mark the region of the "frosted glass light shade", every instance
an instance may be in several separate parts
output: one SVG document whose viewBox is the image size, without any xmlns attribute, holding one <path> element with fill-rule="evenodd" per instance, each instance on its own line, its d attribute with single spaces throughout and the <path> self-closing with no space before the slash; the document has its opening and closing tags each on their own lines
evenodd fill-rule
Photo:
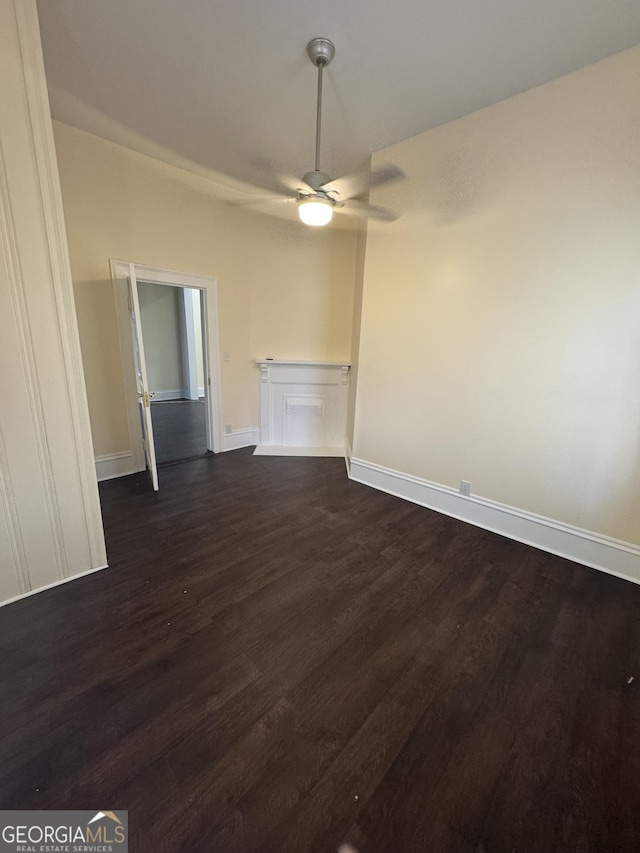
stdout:
<svg viewBox="0 0 640 853">
<path fill-rule="evenodd" d="M 312 226 L 323 226 L 327 224 L 331 221 L 333 213 L 333 205 L 328 199 L 316 198 L 313 197 L 301 200 L 298 204 L 298 211 L 300 219 L 303 223 Z"/>
</svg>

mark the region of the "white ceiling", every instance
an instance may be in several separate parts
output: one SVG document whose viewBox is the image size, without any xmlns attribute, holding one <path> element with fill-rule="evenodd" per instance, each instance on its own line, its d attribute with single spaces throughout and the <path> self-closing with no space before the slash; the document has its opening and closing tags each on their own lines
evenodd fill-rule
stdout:
<svg viewBox="0 0 640 853">
<path fill-rule="evenodd" d="M 328 36 L 336 44 L 336 57 L 325 74 L 322 168 L 334 178 L 354 170 L 369 153 L 574 70 L 640 42 L 640 1 L 632 0 L 323 0 L 38 0 L 53 117 L 202 174 L 219 173 L 255 186 L 276 189 L 276 175 L 300 176 L 313 167 L 316 73 L 304 50 L 311 37 Z"/>
</svg>

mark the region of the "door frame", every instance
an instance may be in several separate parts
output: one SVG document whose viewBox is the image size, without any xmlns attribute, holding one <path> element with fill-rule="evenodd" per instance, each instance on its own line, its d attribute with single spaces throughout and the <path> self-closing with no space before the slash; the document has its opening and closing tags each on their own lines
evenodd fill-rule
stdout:
<svg viewBox="0 0 640 853">
<path fill-rule="evenodd" d="M 207 426 L 207 448 L 215 453 L 222 452 L 222 428 L 218 312 L 218 294 L 217 279 L 211 277 L 133 263 L 137 282 L 197 289 L 202 292 L 202 312 L 205 397 L 208 409 Z M 114 293 L 127 417 L 133 473 L 146 469 L 138 408 L 133 349 L 130 330 L 131 325 L 129 307 L 127 279 L 131 262 L 113 259 L 109 260 Z"/>
</svg>

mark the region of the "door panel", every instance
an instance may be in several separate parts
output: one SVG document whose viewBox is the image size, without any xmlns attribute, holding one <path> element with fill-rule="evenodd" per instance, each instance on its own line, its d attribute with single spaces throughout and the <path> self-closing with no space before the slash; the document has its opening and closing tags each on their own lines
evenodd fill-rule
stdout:
<svg viewBox="0 0 640 853">
<path fill-rule="evenodd" d="M 158 490 L 158 478 L 150 403 L 152 395 L 149 391 L 143 340 L 135 265 L 131 263 L 129 267 L 128 285 L 129 291 L 129 306 L 131 321 L 131 330 L 140 418 L 145 455 L 146 466 L 150 474 L 154 491 Z"/>
</svg>

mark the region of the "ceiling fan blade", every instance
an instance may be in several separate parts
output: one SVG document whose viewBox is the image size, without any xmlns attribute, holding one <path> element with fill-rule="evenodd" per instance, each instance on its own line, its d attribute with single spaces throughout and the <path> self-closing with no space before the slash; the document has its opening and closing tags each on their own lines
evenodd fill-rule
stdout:
<svg viewBox="0 0 640 853">
<path fill-rule="evenodd" d="M 354 174 L 330 181 L 321 188 L 326 192 L 334 193 L 344 200 L 361 195 L 365 192 L 368 186 L 368 180 L 367 176 Z"/>
<path fill-rule="evenodd" d="M 404 179 L 406 176 L 403 170 L 392 164 L 385 164 L 372 171 L 370 176 L 369 187 L 372 188 L 376 187 L 399 180 Z"/>
<path fill-rule="evenodd" d="M 296 200 L 297 199 L 287 196 L 264 195 L 260 196 L 252 196 L 232 201 L 227 201 L 226 204 L 230 206 L 248 206 L 266 204 L 288 203 Z"/>
<path fill-rule="evenodd" d="M 322 187 L 325 191 L 338 193 L 342 199 L 357 197 L 363 194 L 369 189 L 383 185 L 406 177 L 402 169 L 392 164 L 385 164 L 373 170 L 370 174 L 364 173 L 357 173 L 329 182 Z"/>
<path fill-rule="evenodd" d="M 399 217 L 395 212 L 387 208 L 368 204 L 354 199 L 351 199 L 342 206 L 336 206 L 336 212 L 359 217 L 375 219 L 380 221 L 389 222 L 396 221 Z"/>
<path fill-rule="evenodd" d="M 287 193 L 291 195 L 296 195 L 301 192 L 306 193 L 315 191 L 301 178 L 290 175 L 285 175 L 279 174 L 277 181 L 280 189 L 283 193 Z"/>
</svg>

